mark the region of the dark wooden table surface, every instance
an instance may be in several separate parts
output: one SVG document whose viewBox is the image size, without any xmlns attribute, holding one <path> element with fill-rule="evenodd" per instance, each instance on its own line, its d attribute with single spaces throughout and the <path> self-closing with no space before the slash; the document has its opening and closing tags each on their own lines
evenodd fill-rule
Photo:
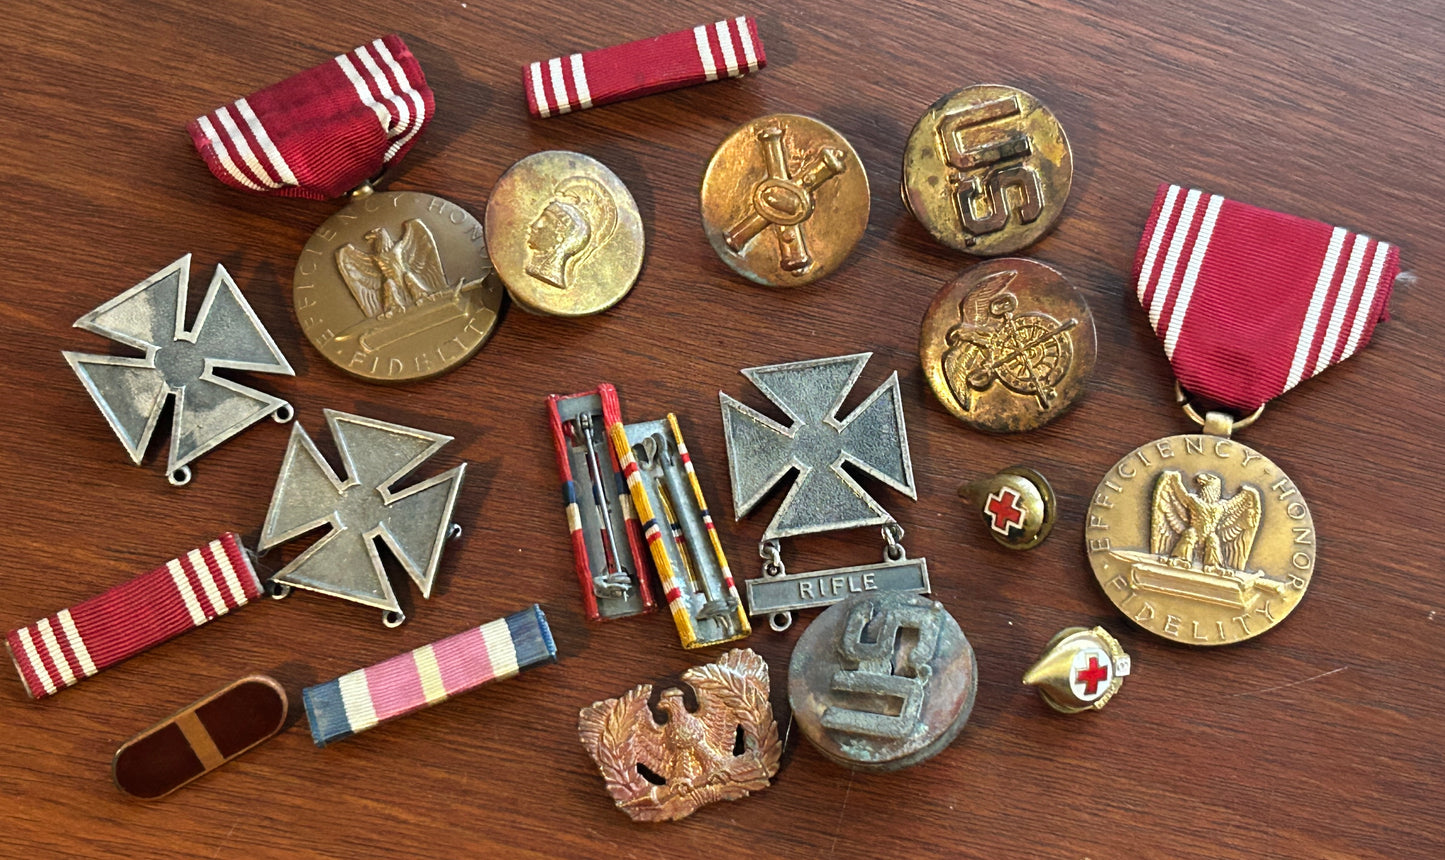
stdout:
<svg viewBox="0 0 1445 860">
<path fill-rule="evenodd" d="M 4 516 L 0 520 L 0 629 L 17 627 L 97 593 L 230 528 L 255 543 L 289 429 L 265 422 L 201 459 L 190 487 L 167 486 L 162 442 L 135 468 L 59 354 L 63 348 L 106 352 L 105 341 L 69 327 L 77 317 L 187 252 L 195 254 L 194 303 L 216 262 L 226 265 L 297 370 L 295 379 L 259 378 L 256 385 L 289 398 L 314 434 L 327 406 L 455 435 L 428 470 L 471 463 L 456 511 L 467 536 L 445 554 L 437 591 L 400 630 L 383 629 L 375 612 L 308 594 L 249 607 L 38 704 L 11 679 L 0 685 L 0 854 L 64 856 L 549 856 L 1404 857 L 1445 856 L 1442 796 L 1445 617 L 1441 555 L 1441 199 L 1445 20 L 1435 2 L 1063 2 L 790 4 L 437 2 L 9 3 L 0 43 L 0 186 L 4 195 Z M 733 522 L 716 391 L 755 401 L 738 368 L 866 350 L 875 353 L 862 387 L 900 371 L 920 499 L 881 494 L 977 651 L 981 686 L 972 720 L 952 747 L 923 765 L 888 776 L 854 775 L 827 762 L 793 731 L 775 785 L 758 796 L 705 809 L 681 824 L 636 826 L 612 806 L 575 733 L 577 708 L 642 682 L 666 682 L 718 652 L 684 653 L 665 614 L 598 627 L 582 619 L 542 398 L 612 381 L 632 417 L 680 413 L 736 572 L 753 576 L 764 515 Z M 1104 470 L 1137 444 L 1191 427 L 1171 400 L 1171 371 L 1127 283 L 1136 244 L 1158 181 L 1171 181 L 1368 232 L 1398 244 L 1409 273 L 1368 350 L 1281 398 L 1242 439 L 1283 465 L 1310 500 L 1321 542 L 1316 579 L 1295 615 L 1263 638 L 1216 651 L 1172 647 L 1131 627 L 1095 586 L 1080 540 L 1085 502 Z M 191 149 L 184 123 L 218 105 L 392 30 L 410 43 L 437 94 L 436 118 L 390 186 L 440 193 L 480 214 L 501 171 L 530 151 L 567 147 L 601 158 L 631 187 L 647 227 L 648 259 L 633 294 L 608 314 L 574 322 L 511 311 L 485 350 L 456 373 L 399 389 L 349 379 L 306 344 L 291 310 L 291 269 L 302 244 L 336 204 L 260 198 L 221 187 Z M 942 92 L 977 81 L 1020 85 L 1050 104 L 1073 141 L 1074 191 L 1057 231 L 1026 252 L 1069 275 L 1092 303 L 1100 334 L 1098 367 L 1088 397 L 1064 419 L 1026 436 L 987 438 L 955 422 L 929 395 L 916 361 L 917 327 L 934 292 L 971 261 L 934 244 L 902 209 L 895 190 L 904 140 L 916 116 Z M 165 801 L 130 802 L 109 783 L 109 759 L 122 739 L 246 672 L 273 674 L 299 703 L 299 689 L 537 601 L 548 611 L 562 661 L 320 751 L 304 723 Z M 848 265 L 823 283 L 786 293 L 741 283 L 703 238 L 696 198 L 706 157 L 734 125 L 777 110 L 817 116 L 847 135 L 871 174 L 872 225 Z M 522 63 L 745 13 L 756 14 L 771 64 L 755 76 L 548 120 L 529 120 L 518 81 Z M 1049 637 L 1065 625 L 1105 623 L 1135 656 L 1135 673 L 1105 711 L 1069 719 L 1052 713 L 1017 679 Z M 953 495 L 958 483 L 1020 461 L 1045 471 L 1062 498 L 1056 535 L 1028 554 L 999 549 Z M 873 559 L 873 535 L 799 539 L 789 552 L 797 567 Z M 775 708 L 786 721 L 785 666 L 802 624 L 785 635 L 759 630 L 749 642 L 773 667 Z"/>
</svg>

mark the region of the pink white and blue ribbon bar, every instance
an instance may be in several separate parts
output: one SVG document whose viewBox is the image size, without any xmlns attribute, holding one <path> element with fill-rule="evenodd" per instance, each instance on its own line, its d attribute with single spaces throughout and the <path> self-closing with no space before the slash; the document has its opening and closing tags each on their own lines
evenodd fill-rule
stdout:
<svg viewBox="0 0 1445 860">
<path fill-rule="evenodd" d="M 489 682 L 509 678 L 532 666 L 556 661 L 556 648 L 542 608 L 535 604 L 527 609 L 399 655 L 372 666 L 359 669 L 322 684 L 303 689 L 302 695 L 314 742 L 319 748 L 351 736 L 387 721 L 428 707 Z"/>
</svg>

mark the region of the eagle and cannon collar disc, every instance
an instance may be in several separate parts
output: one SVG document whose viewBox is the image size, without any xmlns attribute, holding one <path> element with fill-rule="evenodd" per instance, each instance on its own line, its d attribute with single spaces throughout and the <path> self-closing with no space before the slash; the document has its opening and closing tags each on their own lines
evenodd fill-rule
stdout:
<svg viewBox="0 0 1445 860">
<path fill-rule="evenodd" d="M 301 253 L 294 273 L 293 300 L 298 322 L 313 346 L 331 363 L 351 374 L 372 382 L 403 383 L 440 375 L 462 364 L 479 350 L 497 325 L 504 294 L 487 255 L 482 225 L 462 207 L 434 195 L 417 192 L 370 192 L 362 188 L 352 201 L 318 228 Z"/>
<path fill-rule="evenodd" d="M 1233 439 L 1204 433 L 1165 437 L 1135 449 L 1109 470 L 1091 498 L 1085 528 L 1086 549 L 1096 578 L 1110 600 L 1137 625 L 1164 638 L 1191 645 L 1229 644 L 1258 636 L 1284 619 L 1301 601 L 1316 564 L 1315 534 L 1309 507 L 1289 477 L 1268 458 Z"/>
</svg>

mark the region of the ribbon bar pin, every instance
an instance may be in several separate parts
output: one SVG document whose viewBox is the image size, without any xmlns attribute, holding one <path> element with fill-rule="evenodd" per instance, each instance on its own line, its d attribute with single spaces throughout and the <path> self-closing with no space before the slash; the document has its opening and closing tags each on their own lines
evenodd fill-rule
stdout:
<svg viewBox="0 0 1445 860">
<path fill-rule="evenodd" d="M 1184 389 L 1246 413 L 1350 356 L 1368 343 L 1376 324 L 1386 318 L 1386 305 L 1399 268 L 1399 248 L 1338 227 L 1256 207 L 1174 185 L 1160 185 L 1138 249 L 1135 268 L 1138 296 Z"/>
<path fill-rule="evenodd" d="M 261 594 L 262 585 L 236 534 L 228 532 L 202 547 L 187 552 L 149 572 L 33 624 L 13 630 L 6 637 L 6 646 L 29 696 L 36 699 L 48 697 L 126 659 L 240 607 Z"/>
<path fill-rule="evenodd" d="M 432 116 L 435 100 L 419 64 L 400 37 L 389 34 L 190 121 L 188 129 L 195 147 L 217 179 L 235 188 L 278 196 L 324 199 L 339 198 L 373 178 L 406 154 Z"/>
<path fill-rule="evenodd" d="M 534 604 L 527 609 L 396 656 L 375 665 L 355 670 L 330 681 L 303 689 L 303 700 L 315 745 L 323 747 L 400 716 L 404 716 L 496 680 L 505 680 L 532 666 L 556 662 L 558 654 L 542 608 Z"/>
<path fill-rule="evenodd" d="M 544 118 L 713 81 L 723 77 L 739 77 L 765 67 L 766 58 L 753 17 L 739 17 L 584 53 L 577 53 L 531 63 L 523 68 L 522 83 L 531 116 Z"/>
</svg>

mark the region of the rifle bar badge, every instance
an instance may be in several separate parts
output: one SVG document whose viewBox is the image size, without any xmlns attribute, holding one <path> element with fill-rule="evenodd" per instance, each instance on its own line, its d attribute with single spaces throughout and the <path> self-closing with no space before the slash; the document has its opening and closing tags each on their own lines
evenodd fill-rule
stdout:
<svg viewBox="0 0 1445 860">
<path fill-rule="evenodd" d="M 293 278 L 293 300 L 300 328 L 325 359 L 350 374 L 375 382 L 401 383 L 435 376 L 461 365 L 479 349 L 496 327 L 503 297 L 500 285 L 492 277 L 481 224 L 459 205 L 421 192 L 374 192 L 370 183 L 407 154 L 434 113 L 434 100 L 419 63 L 399 37 L 390 34 L 195 119 L 188 126 L 194 145 L 216 177 L 231 187 L 275 196 L 330 200 L 350 194 L 352 201 L 318 228 L 301 253 Z"/>
<path fill-rule="evenodd" d="M 1112 467 L 1093 495 L 1085 530 L 1086 549 L 1096 577 L 1107 596 L 1136 624 L 1164 638 L 1193 645 L 1221 645 L 1245 640 L 1272 628 L 1299 604 L 1316 566 L 1315 534 L 1310 511 L 1299 489 L 1279 467 L 1230 435 L 1254 422 L 1267 401 L 1351 355 L 1367 343 L 1386 306 L 1399 266 L 1397 248 L 1360 234 L 1168 184 L 1159 189 L 1139 247 L 1136 264 L 1137 292 L 1178 378 L 1178 395 L 1187 415 L 1202 426 L 1204 433 L 1170 436 L 1137 448 Z M 1184 391 L 1221 405 L 1201 418 Z"/>
<path fill-rule="evenodd" d="M 98 355 L 67 351 L 62 353 L 137 466 L 142 461 L 169 395 L 175 398 L 167 470 L 169 483 L 179 486 L 190 482 L 192 461 L 268 415 L 281 424 L 291 420 L 294 413 L 288 402 L 217 375 L 218 369 L 294 376 L 294 371 L 223 266 L 218 265 L 192 329 L 186 330 L 186 307 L 191 258 L 188 254 L 81 317 L 74 325 L 145 352 L 143 356 Z"/>
<path fill-rule="evenodd" d="M 587 618 L 595 621 L 623 618 L 654 611 L 655 603 L 650 584 L 643 573 L 642 532 L 620 465 L 608 439 L 607 427 L 617 418 L 608 419 L 603 393 L 613 388 L 604 384 L 590 391 L 569 395 L 550 395 L 547 402 L 549 422 L 562 481 L 562 502 L 571 537 L 575 566 Z"/>
<path fill-rule="evenodd" d="M 665 419 L 622 425 L 616 389 L 602 386 L 601 395 L 609 433 L 629 489 L 683 646 L 690 649 L 707 647 L 743 638 L 751 634 L 751 627 L 733 579 L 676 416 L 669 413 Z"/>
<path fill-rule="evenodd" d="M 840 420 L 838 412 L 872 354 L 866 353 L 744 369 L 742 373 L 788 416 L 790 424 L 782 424 L 720 391 L 720 397 L 736 518 L 746 516 L 792 471 L 799 473 L 762 536 L 759 547 L 764 576 L 747 581 L 749 613 L 769 616 L 772 629 L 783 631 L 792 623 L 792 610 L 830 605 L 854 593 L 873 591 L 929 592 L 926 559 L 909 559 L 901 543 L 903 528 L 844 470 L 845 463 L 914 499 L 916 495 L 896 371 L 849 416 Z M 883 562 L 800 574 L 787 574 L 781 553 L 781 538 L 877 525 L 881 526 L 885 546 Z"/>
</svg>

